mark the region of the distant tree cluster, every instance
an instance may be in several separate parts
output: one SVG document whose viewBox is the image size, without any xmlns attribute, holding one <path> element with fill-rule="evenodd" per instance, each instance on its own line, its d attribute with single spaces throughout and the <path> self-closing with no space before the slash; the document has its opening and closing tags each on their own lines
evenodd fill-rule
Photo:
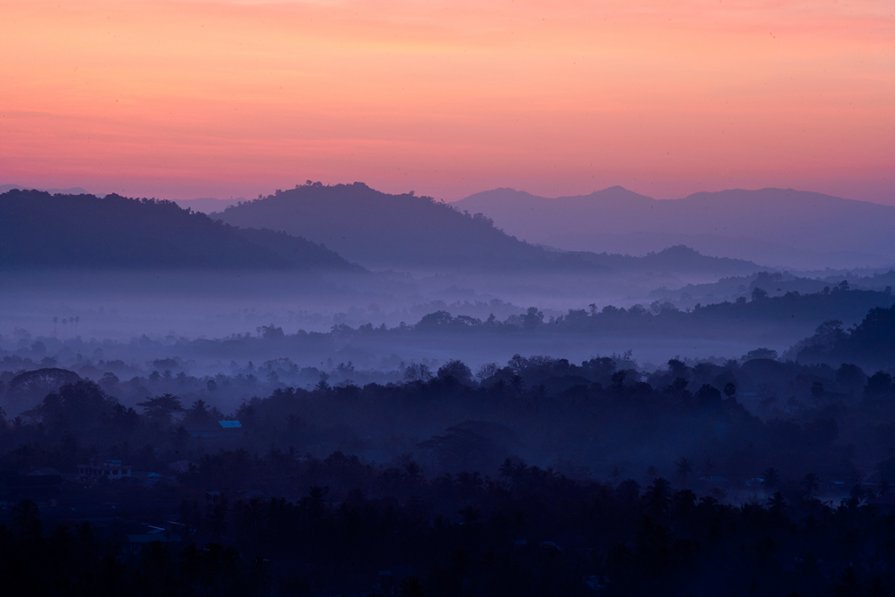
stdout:
<svg viewBox="0 0 895 597">
<path fill-rule="evenodd" d="M 841 321 L 827 321 L 818 327 L 815 334 L 801 343 L 793 349 L 794 355 L 801 360 L 812 362 L 857 361 L 868 363 L 880 367 L 891 367 L 895 362 L 895 305 L 888 308 L 873 308 L 860 323 L 848 329 L 844 329 Z"/>
</svg>

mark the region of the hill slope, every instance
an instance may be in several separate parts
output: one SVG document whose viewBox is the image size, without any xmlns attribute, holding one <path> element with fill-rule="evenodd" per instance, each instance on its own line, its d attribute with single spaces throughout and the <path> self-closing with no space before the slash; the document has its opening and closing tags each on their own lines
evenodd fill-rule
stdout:
<svg viewBox="0 0 895 597">
<path fill-rule="evenodd" d="M 565 252 L 526 243 L 497 229 L 487 218 L 461 213 L 449 206 L 425 197 L 385 194 L 360 183 L 327 186 L 314 182 L 265 198 L 233 206 L 214 216 L 231 225 L 277 229 L 325 244 L 348 258 L 367 266 L 418 269 L 440 269 L 576 270 L 585 271 L 632 270 L 695 271 L 727 274 L 757 270 L 757 266 L 740 261 L 713 259 L 678 246 L 643 258 L 582 252 Z"/>
<path fill-rule="evenodd" d="M 51 195 L 45 192 L 12 190 L 0 196 L 0 266 L 7 269 L 45 267 L 88 268 L 128 268 L 291 269 L 349 271 L 361 269 L 326 248 L 299 238 L 264 230 L 242 230 L 216 222 L 204 215 L 183 210 L 172 202 L 130 199 L 115 195 L 100 198 L 90 195 Z"/>
<path fill-rule="evenodd" d="M 829 321 L 819 326 L 815 334 L 799 343 L 791 350 L 792 356 L 803 362 L 819 362 L 831 364 L 856 363 L 872 368 L 890 369 L 895 355 L 895 305 L 891 299 L 889 307 L 877 307 L 868 311 L 866 316 L 859 324 L 844 330 L 841 321 Z"/>
<path fill-rule="evenodd" d="M 485 218 L 465 216 L 446 205 L 424 197 L 385 194 L 360 183 L 326 186 L 316 183 L 301 186 L 261 199 L 233 206 L 216 215 L 224 222 L 240 227 L 259 227 L 279 230 L 325 244 L 348 258 L 369 266 L 386 267 L 456 267 L 477 264 L 482 266 L 555 265 L 563 260 L 563 256 L 522 242 L 497 230 Z"/>
<path fill-rule="evenodd" d="M 457 209 L 485 215 L 506 231 L 530 242 L 546 244 L 569 250 L 619 252 L 641 254 L 677 244 L 684 244 L 704 253 L 751 260 L 769 265 L 814 268 L 832 267 L 887 266 L 895 262 L 895 207 L 844 199 L 821 194 L 785 189 L 737 190 L 694 194 L 682 199 L 658 201 L 619 187 L 613 187 L 588 195 L 549 199 L 510 189 L 497 189 L 473 195 L 454 204 Z"/>
</svg>

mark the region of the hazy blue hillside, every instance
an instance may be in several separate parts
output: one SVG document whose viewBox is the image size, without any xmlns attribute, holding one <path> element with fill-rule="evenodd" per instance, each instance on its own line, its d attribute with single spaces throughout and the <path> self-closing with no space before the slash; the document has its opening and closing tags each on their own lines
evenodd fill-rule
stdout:
<svg viewBox="0 0 895 597">
<path fill-rule="evenodd" d="M 526 243 L 499 230 L 487 218 L 460 213 L 449 206 L 424 197 L 385 194 L 360 183 L 327 186 L 317 183 L 311 183 L 261 199 L 236 205 L 215 216 L 232 225 L 277 229 L 322 243 L 350 259 L 367 266 L 418 269 L 477 269 L 619 271 L 645 271 L 650 270 L 711 273 L 721 275 L 756 271 L 756 265 L 745 262 L 706 257 L 684 247 L 666 249 L 644 258 L 583 252 L 565 252 Z"/>
<path fill-rule="evenodd" d="M 446 205 L 424 197 L 384 194 L 361 183 L 330 185 L 308 184 L 261 199 L 230 207 L 218 215 L 223 221 L 236 226 L 270 228 L 301 236 L 326 245 L 348 258 L 369 266 L 420 267 L 531 267 L 560 265 L 567 258 L 559 253 L 546 251 L 515 239 L 494 228 L 487 219 L 460 214 Z"/>
<path fill-rule="evenodd" d="M 498 227 L 527 241 L 570 250 L 617 252 L 641 254 L 676 244 L 684 244 L 704 253 L 746 259 L 769 265 L 807 268 L 885 266 L 895 263 L 895 207 L 857 201 L 790 189 L 734 190 L 695 194 L 679 200 L 655 200 L 619 187 L 612 187 L 589 195 L 553 198 L 540 197 L 510 189 L 497 189 L 476 194 L 453 204 L 458 210 L 484 214 L 493 220 Z"/>
<path fill-rule="evenodd" d="M 221 269 L 237 268 L 268 269 L 312 269 L 343 271 L 359 269 L 325 247 L 301 239 L 270 231 L 237 229 L 217 222 L 202 214 L 188 212 L 172 202 L 130 199 L 115 195 L 100 198 L 90 195 L 51 195 L 45 192 L 12 190 L 0 196 L 0 267 L 9 268 L 60 267 L 94 268 L 198 268 Z"/>
</svg>

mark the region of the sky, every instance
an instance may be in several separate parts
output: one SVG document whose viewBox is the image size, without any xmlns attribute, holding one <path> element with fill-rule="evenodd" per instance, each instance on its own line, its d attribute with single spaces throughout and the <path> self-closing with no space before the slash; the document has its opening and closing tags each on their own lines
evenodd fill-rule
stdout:
<svg viewBox="0 0 895 597">
<path fill-rule="evenodd" d="M 389 192 L 413 191 L 448 200 L 504 185 L 546 195 L 578 194 L 618 184 L 658 197 L 676 197 L 703 190 L 784 186 L 895 204 L 895 3 L 890 0 L 731 1 L 715 0 L 550 0 L 257 0 L 0 0 L 3 28 L 0 51 L 0 182 L 42 187 L 80 186 L 95 192 L 170 198 L 251 197 L 315 179 L 328 183 L 362 181 Z"/>
</svg>

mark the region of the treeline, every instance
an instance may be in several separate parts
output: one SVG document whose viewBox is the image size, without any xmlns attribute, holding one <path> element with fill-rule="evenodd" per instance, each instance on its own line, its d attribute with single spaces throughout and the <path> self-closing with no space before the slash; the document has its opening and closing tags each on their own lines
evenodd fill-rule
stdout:
<svg viewBox="0 0 895 597">
<path fill-rule="evenodd" d="M 576 481 L 549 471 L 509 460 L 493 478 L 467 474 L 426 479 L 412 467 L 378 469 L 344 456 L 298 462 L 281 453 L 255 460 L 238 453 L 223 453 L 203 459 L 185 482 L 176 523 L 152 541 L 138 543 L 105 524 L 60 524 L 44 516 L 32 501 L 14 505 L 0 524 L 0 572 L 9 586 L 28 587 L 31 595 L 91 594 L 176 595 L 559 595 L 715 595 L 721 593 L 765 595 L 887 595 L 895 591 L 895 519 L 889 509 L 868 504 L 858 491 L 834 507 L 822 503 L 805 492 L 789 495 L 777 491 L 766 501 L 734 506 L 674 486 L 660 477 L 643 486 L 629 480 L 613 485 Z M 293 499 L 254 497 L 227 491 L 201 491 L 215 486 L 227 469 L 232 480 L 259 470 L 277 477 L 327 482 Z"/>
<path fill-rule="evenodd" d="M 128 407 L 94 382 L 75 380 L 46 395 L 34 409 L 0 423 L 0 539 L 0 572 L 11 586 L 29 586 L 29 594 L 319 595 L 670 594 L 714 595 L 734 587 L 741 594 L 884 595 L 894 591 L 895 476 L 895 385 L 887 372 L 868 373 L 853 364 L 834 367 L 781 362 L 758 350 L 745 360 L 714 363 L 673 360 L 657 371 L 642 371 L 625 355 L 573 363 L 563 359 L 518 357 L 474 372 L 457 360 L 436 369 L 408 364 L 400 383 L 334 385 L 322 378 L 313 389 L 282 388 L 225 413 L 201 399 L 188 402 L 175 394 L 150 395 Z M 133 478 L 78 481 L 79 465 L 115 460 L 135 469 Z"/>
<path fill-rule="evenodd" d="M 271 383 L 258 391 L 266 394 L 275 385 L 311 386 L 323 376 L 331 376 L 336 382 L 381 383 L 396 381 L 404 362 L 421 360 L 431 366 L 455 355 L 477 364 L 504 359 L 515 353 L 540 354 L 562 352 L 580 358 L 603 349 L 603 353 L 635 347 L 648 351 L 655 345 L 662 361 L 675 354 L 672 337 L 690 342 L 679 350 L 698 348 L 705 355 L 716 349 L 727 356 L 739 356 L 756 346 L 771 345 L 778 349 L 795 346 L 784 357 L 834 365 L 849 361 L 877 370 L 891 366 L 895 351 L 885 340 L 894 336 L 885 320 L 862 323 L 862 336 L 853 338 L 847 346 L 831 347 L 842 338 L 826 333 L 833 329 L 844 335 L 847 326 L 860 323 L 872 309 L 889 309 L 895 300 L 889 291 L 852 290 L 843 283 L 827 291 L 811 294 L 788 293 L 774 298 L 757 289 L 750 298 L 680 310 L 665 302 L 626 308 L 596 305 L 552 316 L 534 307 L 521 312 L 483 318 L 438 310 L 424 315 L 416 324 L 389 326 L 335 324 L 329 332 L 291 331 L 275 324 L 259 326 L 251 332 L 219 338 L 140 337 L 129 342 L 116 342 L 29 336 L 0 339 L 0 393 L 16 374 L 39 368 L 65 368 L 96 380 L 108 373 L 123 382 L 169 373 L 183 382 L 183 375 L 203 373 L 254 376 Z M 117 393 L 137 396 L 142 392 L 175 391 L 198 396 L 202 388 L 164 388 L 154 380 L 130 391 L 116 389 Z M 820 330 L 824 335 L 799 344 Z"/>
<path fill-rule="evenodd" d="M 511 316 L 502 321 L 492 318 L 484 320 L 466 316 L 453 316 L 442 310 L 425 316 L 413 328 L 418 330 L 447 329 L 465 330 L 487 328 L 496 330 L 533 329 L 543 326 L 549 330 L 564 331 L 616 331 L 639 332 L 680 326 L 683 333 L 699 333 L 700 326 L 719 325 L 725 330 L 732 326 L 778 321 L 786 325 L 832 320 L 860 321 L 870 309 L 895 304 L 895 298 L 889 289 L 883 291 L 851 289 L 846 281 L 816 293 L 803 294 L 793 291 L 780 296 L 770 296 L 768 292 L 758 287 L 754 288 L 748 297 L 742 296 L 735 300 L 705 305 L 696 304 L 692 309 L 682 310 L 667 302 L 655 302 L 648 306 L 636 305 L 629 308 L 591 304 L 588 309 L 569 310 L 566 314 L 550 318 L 534 307 L 525 313 Z"/>
<path fill-rule="evenodd" d="M 800 360 L 809 362 L 856 361 L 883 368 L 890 368 L 895 366 L 895 305 L 888 308 L 873 308 L 860 323 L 845 330 L 841 321 L 829 321 L 819 327 L 814 335 L 793 348 L 792 354 Z"/>
<path fill-rule="evenodd" d="M 727 301 L 733 302 L 741 298 L 750 298 L 757 289 L 771 297 L 776 297 L 791 293 L 808 294 L 829 293 L 844 287 L 859 290 L 872 290 L 890 292 L 895 283 L 895 269 L 869 275 L 861 275 L 861 272 L 845 272 L 834 275 L 826 275 L 820 278 L 799 276 L 788 272 L 776 271 L 772 272 L 764 271 L 746 276 L 725 277 L 713 282 L 698 284 L 689 284 L 679 288 L 660 288 L 650 294 L 661 302 L 671 302 L 681 308 L 691 308 L 697 304 L 709 304 Z"/>
<path fill-rule="evenodd" d="M 79 463 L 108 458 L 122 459 L 144 470 L 165 472 L 174 462 L 193 459 L 223 447 L 263 454 L 273 449 L 321 457 L 339 450 L 384 463 L 411 456 L 429 475 L 467 471 L 492 472 L 508 457 L 516 457 L 581 478 L 631 477 L 642 480 L 661 474 L 713 491 L 738 496 L 750 479 L 773 467 L 784 480 L 797 480 L 810 473 L 818 476 L 825 492 L 841 493 L 853 485 L 891 482 L 888 463 L 895 445 L 895 384 L 884 370 L 871 374 L 852 364 L 833 367 L 780 362 L 759 350 L 744 361 L 686 363 L 675 359 L 658 371 L 644 372 L 624 357 L 596 358 L 576 364 L 562 359 L 513 357 L 505 366 L 487 365 L 474 373 L 459 360 L 433 370 L 420 363 L 406 366 L 402 383 L 334 384 L 322 377 L 313 388 L 278 388 L 266 397 L 246 398 L 241 405 L 229 410 L 203 398 L 186 401 L 175 392 L 146 397 L 126 406 L 98 384 L 83 380 L 65 384 L 27 412 L 0 420 L 0 465 L 23 473 L 38 466 L 70 471 Z M 218 428 L 220 419 L 239 420 L 239 429 L 226 431 Z"/>
</svg>

